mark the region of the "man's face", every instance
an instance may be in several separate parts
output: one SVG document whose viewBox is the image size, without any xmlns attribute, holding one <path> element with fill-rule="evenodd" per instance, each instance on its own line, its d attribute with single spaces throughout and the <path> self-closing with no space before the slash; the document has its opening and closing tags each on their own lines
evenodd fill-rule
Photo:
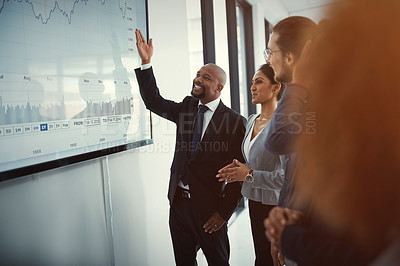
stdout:
<svg viewBox="0 0 400 266">
<path fill-rule="evenodd" d="M 223 87 L 220 83 L 221 79 L 218 70 L 214 67 L 209 65 L 205 65 L 197 72 L 196 76 L 193 81 L 193 84 L 191 94 L 195 97 L 201 100 L 203 104 L 207 103 L 218 98 Z"/>
<path fill-rule="evenodd" d="M 269 51 L 270 49 L 270 54 L 266 62 L 274 69 L 275 75 L 275 80 L 279 82 L 286 83 L 288 83 L 292 81 L 292 77 L 293 71 L 292 67 L 289 65 L 284 51 L 280 50 L 279 45 L 278 47 L 277 42 L 279 35 L 279 34 L 273 32 L 269 41 L 268 46 Z"/>
</svg>

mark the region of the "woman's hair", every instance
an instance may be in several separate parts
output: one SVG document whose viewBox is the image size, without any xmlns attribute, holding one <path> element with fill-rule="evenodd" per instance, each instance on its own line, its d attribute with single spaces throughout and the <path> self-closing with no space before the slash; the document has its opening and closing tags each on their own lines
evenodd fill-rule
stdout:
<svg viewBox="0 0 400 266">
<path fill-rule="evenodd" d="M 397 79 L 400 75 L 400 35 L 398 31 L 400 27 L 400 1 L 384 0 L 347 0 L 344 6 L 339 5 L 331 7 L 329 20 L 324 22 L 322 33 L 311 45 L 309 65 L 315 79 L 313 85 L 309 88 L 310 104 L 306 113 L 303 135 L 297 143 L 300 157 L 298 171 L 295 180 L 297 194 L 300 201 L 312 201 L 317 213 L 336 229 L 352 232 L 358 241 L 369 246 L 385 242 L 390 230 L 400 231 L 400 87 Z M 314 121 L 306 120 L 314 117 Z"/>
<path fill-rule="evenodd" d="M 281 98 L 284 90 L 284 84 L 282 84 L 276 81 L 275 79 L 275 75 L 274 71 L 271 66 L 267 64 L 262 64 L 256 72 L 260 71 L 270 80 L 271 84 L 281 84 L 280 89 L 277 95 L 277 98 L 278 102 Z"/>
</svg>

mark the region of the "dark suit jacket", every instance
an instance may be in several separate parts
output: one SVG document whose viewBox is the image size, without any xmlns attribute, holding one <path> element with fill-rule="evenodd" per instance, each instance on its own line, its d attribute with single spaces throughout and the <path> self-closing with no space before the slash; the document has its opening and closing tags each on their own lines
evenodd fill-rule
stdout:
<svg viewBox="0 0 400 266">
<path fill-rule="evenodd" d="M 267 137 L 265 144 L 266 149 L 272 153 L 278 155 L 285 155 L 286 158 L 285 175 L 284 183 L 281 189 L 278 204 L 281 207 L 291 207 L 292 203 L 294 190 L 293 185 L 293 175 L 294 175 L 297 162 L 297 156 L 294 149 L 294 144 L 297 138 L 302 134 L 307 133 L 303 127 L 305 116 L 305 111 L 307 100 L 307 92 L 304 88 L 289 84 L 286 88 L 270 122 L 271 125 Z"/>
<path fill-rule="evenodd" d="M 312 266 L 316 265 L 333 266 L 360 266 L 367 265 L 377 254 L 378 250 L 365 251 L 350 240 L 350 234 L 346 234 L 340 235 L 331 228 L 326 225 L 318 216 L 312 213 L 308 213 L 302 224 L 297 224 L 286 226 L 282 234 L 281 240 L 282 246 L 282 253 L 290 259 L 297 262 L 297 266 Z"/>
<path fill-rule="evenodd" d="M 197 112 L 199 100 L 189 96 L 185 97 L 182 102 L 178 103 L 165 99 L 160 95 L 152 68 L 145 70 L 135 69 L 141 95 L 146 107 L 153 112 L 177 124 L 175 153 L 171 169 L 168 197 L 172 205 L 177 186 L 181 178 L 186 175 L 190 189 L 192 201 L 205 222 L 216 210 L 226 222 L 232 214 L 241 198 L 241 183 L 237 182 L 231 183 L 225 186 L 216 177 L 217 171 L 235 158 L 243 162 L 241 150 L 241 143 L 243 139 L 245 130 L 245 119 L 241 116 L 220 102 L 206 130 L 200 145 L 200 149 L 195 159 L 190 159 L 190 146 L 195 116 Z"/>
</svg>

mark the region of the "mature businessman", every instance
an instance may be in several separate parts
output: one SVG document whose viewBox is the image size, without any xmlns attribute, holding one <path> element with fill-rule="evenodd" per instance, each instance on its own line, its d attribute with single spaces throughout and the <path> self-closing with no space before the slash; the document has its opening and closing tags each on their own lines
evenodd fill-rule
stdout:
<svg viewBox="0 0 400 266">
<path fill-rule="evenodd" d="M 150 63 L 153 52 L 152 38 L 148 44 L 139 30 L 135 30 L 136 42 L 139 55 L 142 61 L 142 67 L 135 70 L 142 98 L 147 108 L 153 112 L 177 124 L 175 153 L 171 168 L 168 196 L 170 203 L 170 215 L 169 222 L 176 264 L 185 266 L 190 265 L 197 265 L 196 257 L 199 247 L 203 250 L 209 265 L 229 265 L 229 242 L 227 232 L 227 222 L 241 198 L 241 183 L 221 184 L 215 177 L 219 169 L 237 157 L 243 159 L 240 148 L 245 130 L 245 119 L 234 111 L 224 105 L 219 97 L 226 81 L 226 74 L 221 68 L 214 64 L 207 64 L 198 71 L 193 81 L 191 96 L 187 96 L 179 103 L 164 99 L 160 94 Z"/>
</svg>

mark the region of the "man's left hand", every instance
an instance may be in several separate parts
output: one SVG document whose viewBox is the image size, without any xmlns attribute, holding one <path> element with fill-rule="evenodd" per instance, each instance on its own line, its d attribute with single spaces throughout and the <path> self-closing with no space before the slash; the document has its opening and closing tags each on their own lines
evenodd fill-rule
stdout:
<svg viewBox="0 0 400 266">
<path fill-rule="evenodd" d="M 212 233 L 219 230 L 225 223 L 225 220 L 220 216 L 218 212 L 215 212 L 207 221 L 204 225 L 203 227 L 205 230 L 205 232 Z"/>
<path fill-rule="evenodd" d="M 303 213 L 291 209 L 278 207 L 274 207 L 270 212 L 268 218 L 264 220 L 264 225 L 266 229 L 265 233 L 267 237 L 270 241 L 272 246 L 276 249 L 281 250 L 281 241 L 280 243 L 282 233 L 285 227 L 285 226 L 297 223 L 299 223 L 303 217 Z"/>
</svg>

